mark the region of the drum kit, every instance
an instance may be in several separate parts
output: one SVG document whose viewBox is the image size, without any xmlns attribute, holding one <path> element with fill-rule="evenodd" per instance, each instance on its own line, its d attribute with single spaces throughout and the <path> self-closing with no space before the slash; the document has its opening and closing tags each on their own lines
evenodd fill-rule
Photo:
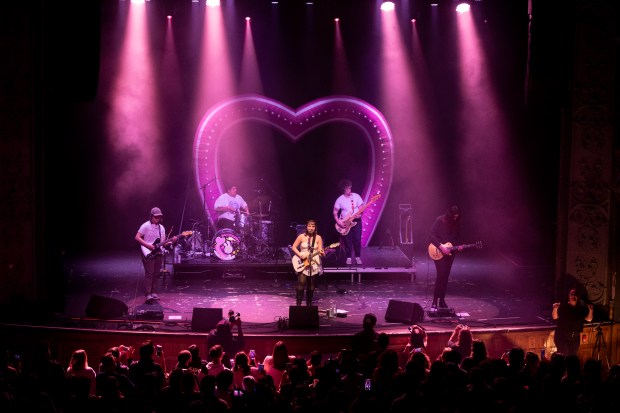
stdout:
<svg viewBox="0 0 620 413">
<path fill-rule="evenodd" d="M 222 261 L 230 261 L 238 259 L 257 259 L 270 257 L 270 248 L 273 244 L 274 238 L 274 221 L 270 220 L 271 212 L 271 202 L 268 197 L 262 195 L 260 190 L 255 191 L 260 193 L 250 206 L 250 211 L 257 210 L 258 212 L 250 214 L 240 213 L 236 216 L 234 228 L 224 228 L 216 232 L 212 239 L 205 239 L 200 231 L 194 230 L 181 249 L 180 254 L 187 258 L 214 257 Z"/>
</svg>

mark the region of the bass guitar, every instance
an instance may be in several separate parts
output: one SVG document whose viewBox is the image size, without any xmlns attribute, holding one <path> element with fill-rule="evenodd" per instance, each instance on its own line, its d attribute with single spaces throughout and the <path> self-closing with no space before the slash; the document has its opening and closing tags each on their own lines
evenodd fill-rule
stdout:
<svg viewBox="0 0 620 413">
<path fill-rule="evenodd" d="M 482 241 L 478 241 L 470 244 L 465 244 L 454 246 L 449 242 L 443 244 L 450 252 L 454 250 L 460 249 L 475 248 L 482 249 Z M 444 254 L 436 247 L 431 243 L 430 243 L 428 247 L 428 252 L 431 259 L 435 260 L 439 260 L 443 258 Z M 450 255 L 452 254 L 447 254 Z"/>
<path fill-rule="evenodd" d="M 310 264 L 312 259 L 323 251 L 336 248 L 341 244 L 339 242 L 328 245 L 328 247 L 323 250 L 319 250 L 314 252 L 310 255 L 307 258 L 303 259 L 297 256 L 292 257 L 292 262 L 295 272 L 301 272 L 307 268 Z"/>
<path fill-rule="evenodd" d="M 141 246 L 142 251 L 145 259 L 147 261 L 154 259 L 158 255 L 162 253 L 164 248 L 178 240 L 178 238 L 188 236 L 193 234 L 193 231 L 185 231 L 180 234 L 176 236 L 166 239 L 162 243 L 158 237 L 154 242 L 152 246 L 156 247 L 152 250 L 150 250 L 144 246 Z"/>
<path fill-rule="evenodd" d="M 381 194 L 377 194 L 371 198 L 369 202 L 359 208 L 357 212 L 349 214 L 343 221 L 345 226 L 340 226 L 337 222 L 335 225 L 336 229 L 341 236 L 346 236 L 349 232 L 357 223 L 354 219 L 358 218 L 369 205 L 377 201 L 381 196 Z"/>
</svg>

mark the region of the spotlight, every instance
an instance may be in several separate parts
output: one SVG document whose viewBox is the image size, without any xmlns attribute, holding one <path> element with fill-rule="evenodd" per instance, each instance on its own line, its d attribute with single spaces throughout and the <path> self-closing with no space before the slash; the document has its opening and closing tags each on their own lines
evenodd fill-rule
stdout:
<svg viewBox="0 0 620 413">
<path fill-rule="evenodd" d="M 471 7 L 469 3 L 465 2 L 459 2 L 456 7 L 456 12 L 459 13 L 466 13 L 470 11 Z"/>
<path fill-rule="evenodd" d="M 382 11 L 390 11 L 394 10 L 395 6 L 394 2 L 388 1 L 384 1 L 381 5 L 381 7 L 380 7 Z"/>
</svg>

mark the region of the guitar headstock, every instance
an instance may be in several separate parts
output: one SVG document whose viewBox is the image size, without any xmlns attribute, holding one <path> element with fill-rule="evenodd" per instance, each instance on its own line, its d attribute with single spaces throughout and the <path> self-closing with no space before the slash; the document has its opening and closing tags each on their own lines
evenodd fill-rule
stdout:
<svg viewBox="0 0 620 413">
<path fill-rule="evenodd" d="M 483 244 L 482 241 L 477 241 L 475 244 L 475 248 L 479 249 L 483 248 Z"/>
<path fill-rule="evenodd" d="M 339 247 L 340 243 L 341 242 L 335 242 L 337 243 L 333 243 L 328 246 L 327 249 L 331 249 Z"/>
<path fill-rule="evenodd" d="M 372 203 L 378 200 L 381 196 L 381 194 L 377 194 L 375 195 L 370 199 L 369 203 Z"/>
<path fill-rule="evenodd" d="M 193 234 L 193 231 L 185 231 L 180 234 L 182 236 L 189 236 Z"/>
</svg>

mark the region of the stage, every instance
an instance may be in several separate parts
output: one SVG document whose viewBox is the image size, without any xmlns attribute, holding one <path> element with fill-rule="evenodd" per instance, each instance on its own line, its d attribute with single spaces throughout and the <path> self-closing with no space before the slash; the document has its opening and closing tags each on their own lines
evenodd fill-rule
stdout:
<svg viewBox="0 0 620 413">
<path fill-rule="evenodd" d="M 325 258 L 323 275 L 318 276 L 313 304 L 319 308 L 319 327 L 312 334 L 352 334 L 360 329 L 364 314 L 371 312 L 377 314 L 379 331 L 405 333 L 410 322 L 390 322 L 385 320 L 389 304 L 414 303 L 423 309 L 422 319 L 413 320 L 431 329 L 449 330 L 459 323 L 481 328 L 511 326 L 549 326 L 552 297 L 552 268 L 524 265 L 495 252 L 474 250 L 459 255 L 455 261 L 449 283 L 447 301 L 451 310 L 440 315 L 429 313 L 433 292 L 435 272 L 433 262 L 422 250 L 409 257 L 398 247 L 367 247 L 362 250 L 362 265 L 348 266 L 339 264 L 342 258 L 333 253 Z M 184 332 L 192 331 L 192 319 L 195 308 L 220 308 L 225 316 L 230 308 L 240 313 L 245 334 L 284 334 L 302 334 L 308 331 L 288 329 L 289 307 L 295 304 L 295 275 L 285 246 L 279 252 L 261 260 L 236 259 L 225 261 L 211 257 L 193 257 L 176 263 L 169 257 L 157 282 L 160 301 L 145 304 L 142 292 L 143 270 L 140 258 L 136 253 L 93 257 L 68 258 L 66 264 L 67 290 L 65 311 L 57 316 L 56 325 L 86 326 L 90 328 L 121 329 L 146 327 L 151 330 Z M 126 313 L 111 317 L 87 316 L 85 311 L 93 295 L 113 305 L 126 306 Z"/>
</svg>

